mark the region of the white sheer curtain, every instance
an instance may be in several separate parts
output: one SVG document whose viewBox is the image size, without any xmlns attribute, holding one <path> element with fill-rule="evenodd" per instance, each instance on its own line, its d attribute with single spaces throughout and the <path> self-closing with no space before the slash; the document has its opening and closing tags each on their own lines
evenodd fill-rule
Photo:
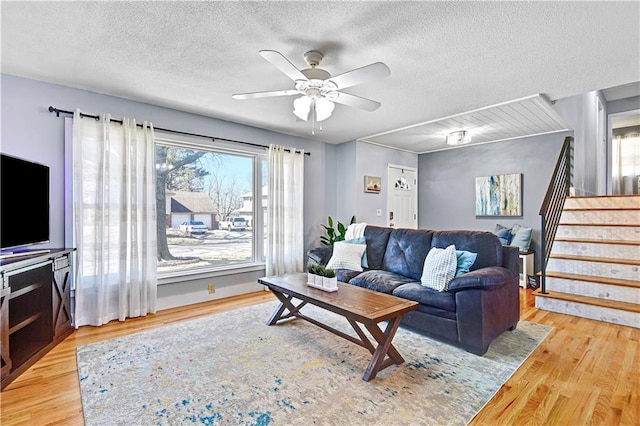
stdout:
<svg viewBox="0 0 640 426">
<path fill-rule="evenodd" d="M 74 235 L 78 266 L 75 295 L 75 325 L 101 325 L 115 319 L 122 321 L 128 317 L 143 316 L 156 311 L 157 279 L 157 254 L 154 136 L 152 124 L 144 122 L 141 129 L 133 119 L 123 118 L 122 123 L 112 122 L 109 115 L 103 115 L 99 121 L 80 117 L 80 111 L 75 111 L 73 127 L 73 197 Z"/>
<path fill-rule="evenodd" d="M 612 162 L 612 188 L 613 194 L 638 194 L 640 182 L 640 135 L 637 131 L 622 135 L 618 135 L 613 139 Z"/>
<path fill-rule="evenodd" d="M 288 149 L 282 146 L 272 144 L 269 148 L 268 155 L 268 174 L 269 178 L 268 191 L 268 227 L 266 269 L 267 275 L 277 275 L 292 272 L 302 272 L 304 267 L 304 238 L 303 215 L 304 177 L 304 151 Z"/>
</svg>

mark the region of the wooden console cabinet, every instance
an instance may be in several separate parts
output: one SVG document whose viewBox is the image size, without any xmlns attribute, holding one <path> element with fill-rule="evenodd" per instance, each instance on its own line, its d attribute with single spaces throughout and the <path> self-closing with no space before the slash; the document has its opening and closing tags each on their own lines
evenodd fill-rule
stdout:
<svg viewBox="0 0 640 426">
<path fill-rule="evenodd" d="M 34 251 L 34 254 L 0 260 L 0 276 L 2 285 L 0 289 L 0 376 L 2 389 L 73 332 L 70 295 L 71 287 L 71 254 L 74 249 L 51 249 L 46 253 Z"/>
</svg>

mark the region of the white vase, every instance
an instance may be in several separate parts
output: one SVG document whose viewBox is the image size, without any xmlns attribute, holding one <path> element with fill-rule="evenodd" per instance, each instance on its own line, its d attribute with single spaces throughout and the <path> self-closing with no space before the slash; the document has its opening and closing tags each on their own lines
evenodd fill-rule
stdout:
<svg viewBox="0 0 640 426">
<path fill-rule="evenodd" d="M 316 285 L 315 284 L 315 275 L 309 272 L 308 271 L 307 278 L 307 283 Z"/>
<path fill-rule="evenodd" d="M 323 287 L 323 277 L 319 275 L 314 275 L 314 282 L 317 287 Z"/>
</svg>

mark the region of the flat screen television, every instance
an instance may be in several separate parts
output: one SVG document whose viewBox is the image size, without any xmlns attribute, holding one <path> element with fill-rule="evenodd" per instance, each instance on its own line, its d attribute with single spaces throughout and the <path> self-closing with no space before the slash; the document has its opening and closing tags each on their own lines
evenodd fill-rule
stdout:
<svg viewBox="0 0 640 426">
<path fill-rule="evenodd" d="M 5 154 L 0 152 L 0 247 L 1 251 L 0 256 L 9 255 L 13 252 L 17 254 L 22 249 L 38 244 L 48 243 L 50 236 L 50 168 L 45 165 Z"/>
</svg>

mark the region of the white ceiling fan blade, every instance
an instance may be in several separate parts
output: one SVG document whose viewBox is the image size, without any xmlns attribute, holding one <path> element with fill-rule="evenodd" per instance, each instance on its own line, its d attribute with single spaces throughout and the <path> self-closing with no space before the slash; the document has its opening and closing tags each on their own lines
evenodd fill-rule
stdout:
<svg viewBox="0 0 640 426">
<path fill-rule="evenodd" d="M 279 69 L 290 78 L 294 81 L 301 80 L 308 80 L 306 76 L 297 68 L 286 58 L 280 53 L 276 51 L 270 50 L 260 50 L 259 54 Z"/>
<path fill-rule="evenodd" d="M 341 89 L 353 86 L 370 80 L 384 78 L 390 74 L 390 70 L 383 62 L 377 62 L 372 64 L 346 72 L 331 78 L 328 80 L 334 83 L 337 87 L 337 89 Z"/>
<path fill-rule="evenodd" d="M 297 90 L 292 89 L 286 90 L 270 91 L 249 93 L 235 94 L 231 95 L 235 99 L 253 99 L 270 97 L 285 96 L 290 96 L 295 95 L 300 93 Z"/>
<path fill-rule="evenodd" d="M 329 99 L 337 103 L 365 110 L 371 112 L 377 110 L 381 105 L 381 103 L 372 100 L 349 94 L 340 92 L 332 92 L 326 97 Z"/>
</svg>

